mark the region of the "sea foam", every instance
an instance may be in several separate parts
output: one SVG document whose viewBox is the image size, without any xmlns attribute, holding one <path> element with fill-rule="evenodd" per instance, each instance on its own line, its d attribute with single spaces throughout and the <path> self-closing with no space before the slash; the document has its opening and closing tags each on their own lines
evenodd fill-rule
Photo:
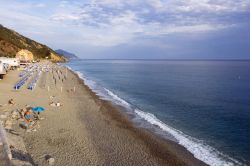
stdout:
<svg viewBox="0 0 250 166">
<path fill-rule="evenodd" d="M 71 68 L 67 66 L 68 68 L 69 69 L 77 74 L 79 78 L 80 78 L 84 81 L 85 85 L 86 85 L 91 89 L 98 95 L 100 95 L 100 96 L 105 98 L 106 99 L 112 100 L 114 103 L 125 107 L 130 107 L 131 105 L 126 101 L 122 99 L 112 92 L 111 90 L 104 88 L 101 90 L 100 87 L 98 87 L 97 83 L 94 81 L 86 78 L 83 73 L 80 73 L 82 72 L 72 70 Z"/>
<path fill-rule="evenodd" d="M 214 166 L 226 166 L 243 165 L 243 164 L 236 160 L 220 152 L 214 148 L 208 145 L 207 145 L 202 141 L 192 137 L 172 127 L 167 125 L 161 121 L 154 115 L 150 113 L 142 111 L 138 108 L 134 109 L 135 114 L 141 118 L 142 119 L 155 126 L 174 137 L 177 141 L 177 143 L 184 147 L 190 152 L 194 155 L 194 157 L 200 160 L 209 165 Z M 100 88 L 95 81 L 86 78 L 82 73 L 78 71 L 74 71 L 74 70 L 67 66 L 70 70 L 76 73 L 84 82 L 87 86 L 100 96 L 105 98 L 106 99 L 110 100 L 116 104 L 120 105 L 124 107 L 132 109 L 132 105 L 111 91 L 105 88 L 104 87 L 101 91 Z"/>
<path fill-rule="evenodd" d="M 152 124 L 157 126 L 163 130 L 169 133 L 177 140 L 179 144 L 183 146 L 194 155 L 194 157 L 204 162 L 209 165 L 216 166 L 225 166 L 242 165 L 241 163 L 220 152 L 212 147 L 203 143 L 202 141 L 187 135 L 182 132 L 171 127 L 167 125 L 154 116 L 153 114 L 141 111 L 137 109 L 136 108 L 135 113 L 148 122 Z"/>
<path fill-rule="evenodd" d="M 115 99 L 115 103 L 117 104 L 121 104 L 120 105 L 128 107 L 131 106 L 129 103 L 119 97 L 111 91 L 105 88 L 104 88 L 107 92 L 109 96 L 111 96 L 114 101 Z"/>
</svg>

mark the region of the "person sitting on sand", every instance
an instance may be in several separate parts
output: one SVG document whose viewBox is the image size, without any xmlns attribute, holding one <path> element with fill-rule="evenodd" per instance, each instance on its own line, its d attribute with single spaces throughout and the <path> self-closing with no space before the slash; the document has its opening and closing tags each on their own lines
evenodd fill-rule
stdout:
<svg viewBox="0 0 250 166">
<path fill-rule="evenodd" d="M 31 114 L 30 110 L 28 110 L 24 113 L 24 117 L 26 121 L 26 122 L 30 122 L 31 120 Z"/>
</svg>

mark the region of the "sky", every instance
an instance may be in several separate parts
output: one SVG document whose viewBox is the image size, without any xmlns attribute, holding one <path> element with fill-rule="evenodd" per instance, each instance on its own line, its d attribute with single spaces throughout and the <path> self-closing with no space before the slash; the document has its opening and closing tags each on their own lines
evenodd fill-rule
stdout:
<svg viewBox="0 0 250 166">
<path fill-rule="evenodd" d="M 47 45 L 53 49 L 63 49 L 76 54 L 81 58 L 92 59 L 181 59 L 250 59 L 250 0 L 70 0 L 0 0 L 0 23 L 4 26 L 12 29 L 30 38 Z"/>
</svg>

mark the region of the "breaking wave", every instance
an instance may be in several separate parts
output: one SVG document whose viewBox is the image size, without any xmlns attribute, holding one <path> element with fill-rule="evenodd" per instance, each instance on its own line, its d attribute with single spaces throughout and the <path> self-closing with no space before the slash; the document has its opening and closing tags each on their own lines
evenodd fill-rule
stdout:
<svg viewBox="0 0 250 166">
<path fill-rule="evenodd" d="M 135 109 L 135 113 L 148 122 L 153 125 L 157 126 L 164 131 L 169 133 L 176 139 L 179 144 L 183 146 L 194 155 L 194 157 L 204 162 L 209 165 L 216 166 L 225 166 L 242 165 L 239 162 L 229 157 L 218 151 L 212 147 L 203 143 L 202 141 L 187 135 L 180 131 L 169 126 L 162 122 L 154 115 L 150 113 L 144 112 L 138 109 Z"/>
<path fill-rule="evenodd" d="M 69 66 L 68 68 L 77 74 L 84 82 L 87 86 L 93 90 L 96 94 L 105 99 L 114 102 L 114 103 L 122 106 L 133 111 L 135 115 L 139 117 L 141 120 L 151 124 L 152 125 L 157 126 L 158 129 L 169 134 L 174 137 L 178 144 L 179 144 L 184 147 L 190 152 L 194 155 L 194 157 L 200 160 L 209 165 L 216 166 L 226 166 L 243 165 L 243 164 L 236 160 L 220 152 L 214 148 L 206 144 L 202 141 L 192 137 L 170 126 L 169 126 L 161 121 L 154 115 L 150 113 L 142 111 L 139 109 L 134 107 L 126 101 L 121 98 L 111 91 L 98 85 L 95 81 L 86 78 L 81 72 L 72 70 Z"/>
</svg>

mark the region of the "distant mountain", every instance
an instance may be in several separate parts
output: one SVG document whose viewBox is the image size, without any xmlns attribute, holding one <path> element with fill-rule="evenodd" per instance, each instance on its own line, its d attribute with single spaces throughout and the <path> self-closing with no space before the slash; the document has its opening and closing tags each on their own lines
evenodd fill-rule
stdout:
<svg viewBox="0 0 250 166">
<path fill-rule="evenodd" d="M 33 53 L 35 59 L 43 59 L 47 57 L 53 61 L 62 62 L 66 61 L 65 57 L 62 56 L 58 54 L 53 50 L 47 46 L 25 37 L 18 33 L 5 27 L 0 24 L 0 56 L 11 57 L 15 57 L 17 52 L 18 52 L 23 49 L 25 49 Z"/>
<path fill-rule="evenodd" d="M 74 54 L 61 49 L 55 50 L 56 54 L 57 52 L 58 54 L 63 56 L 67 58 L 68 59 L 78 59 L 78 57 Z"/>
</svg>

